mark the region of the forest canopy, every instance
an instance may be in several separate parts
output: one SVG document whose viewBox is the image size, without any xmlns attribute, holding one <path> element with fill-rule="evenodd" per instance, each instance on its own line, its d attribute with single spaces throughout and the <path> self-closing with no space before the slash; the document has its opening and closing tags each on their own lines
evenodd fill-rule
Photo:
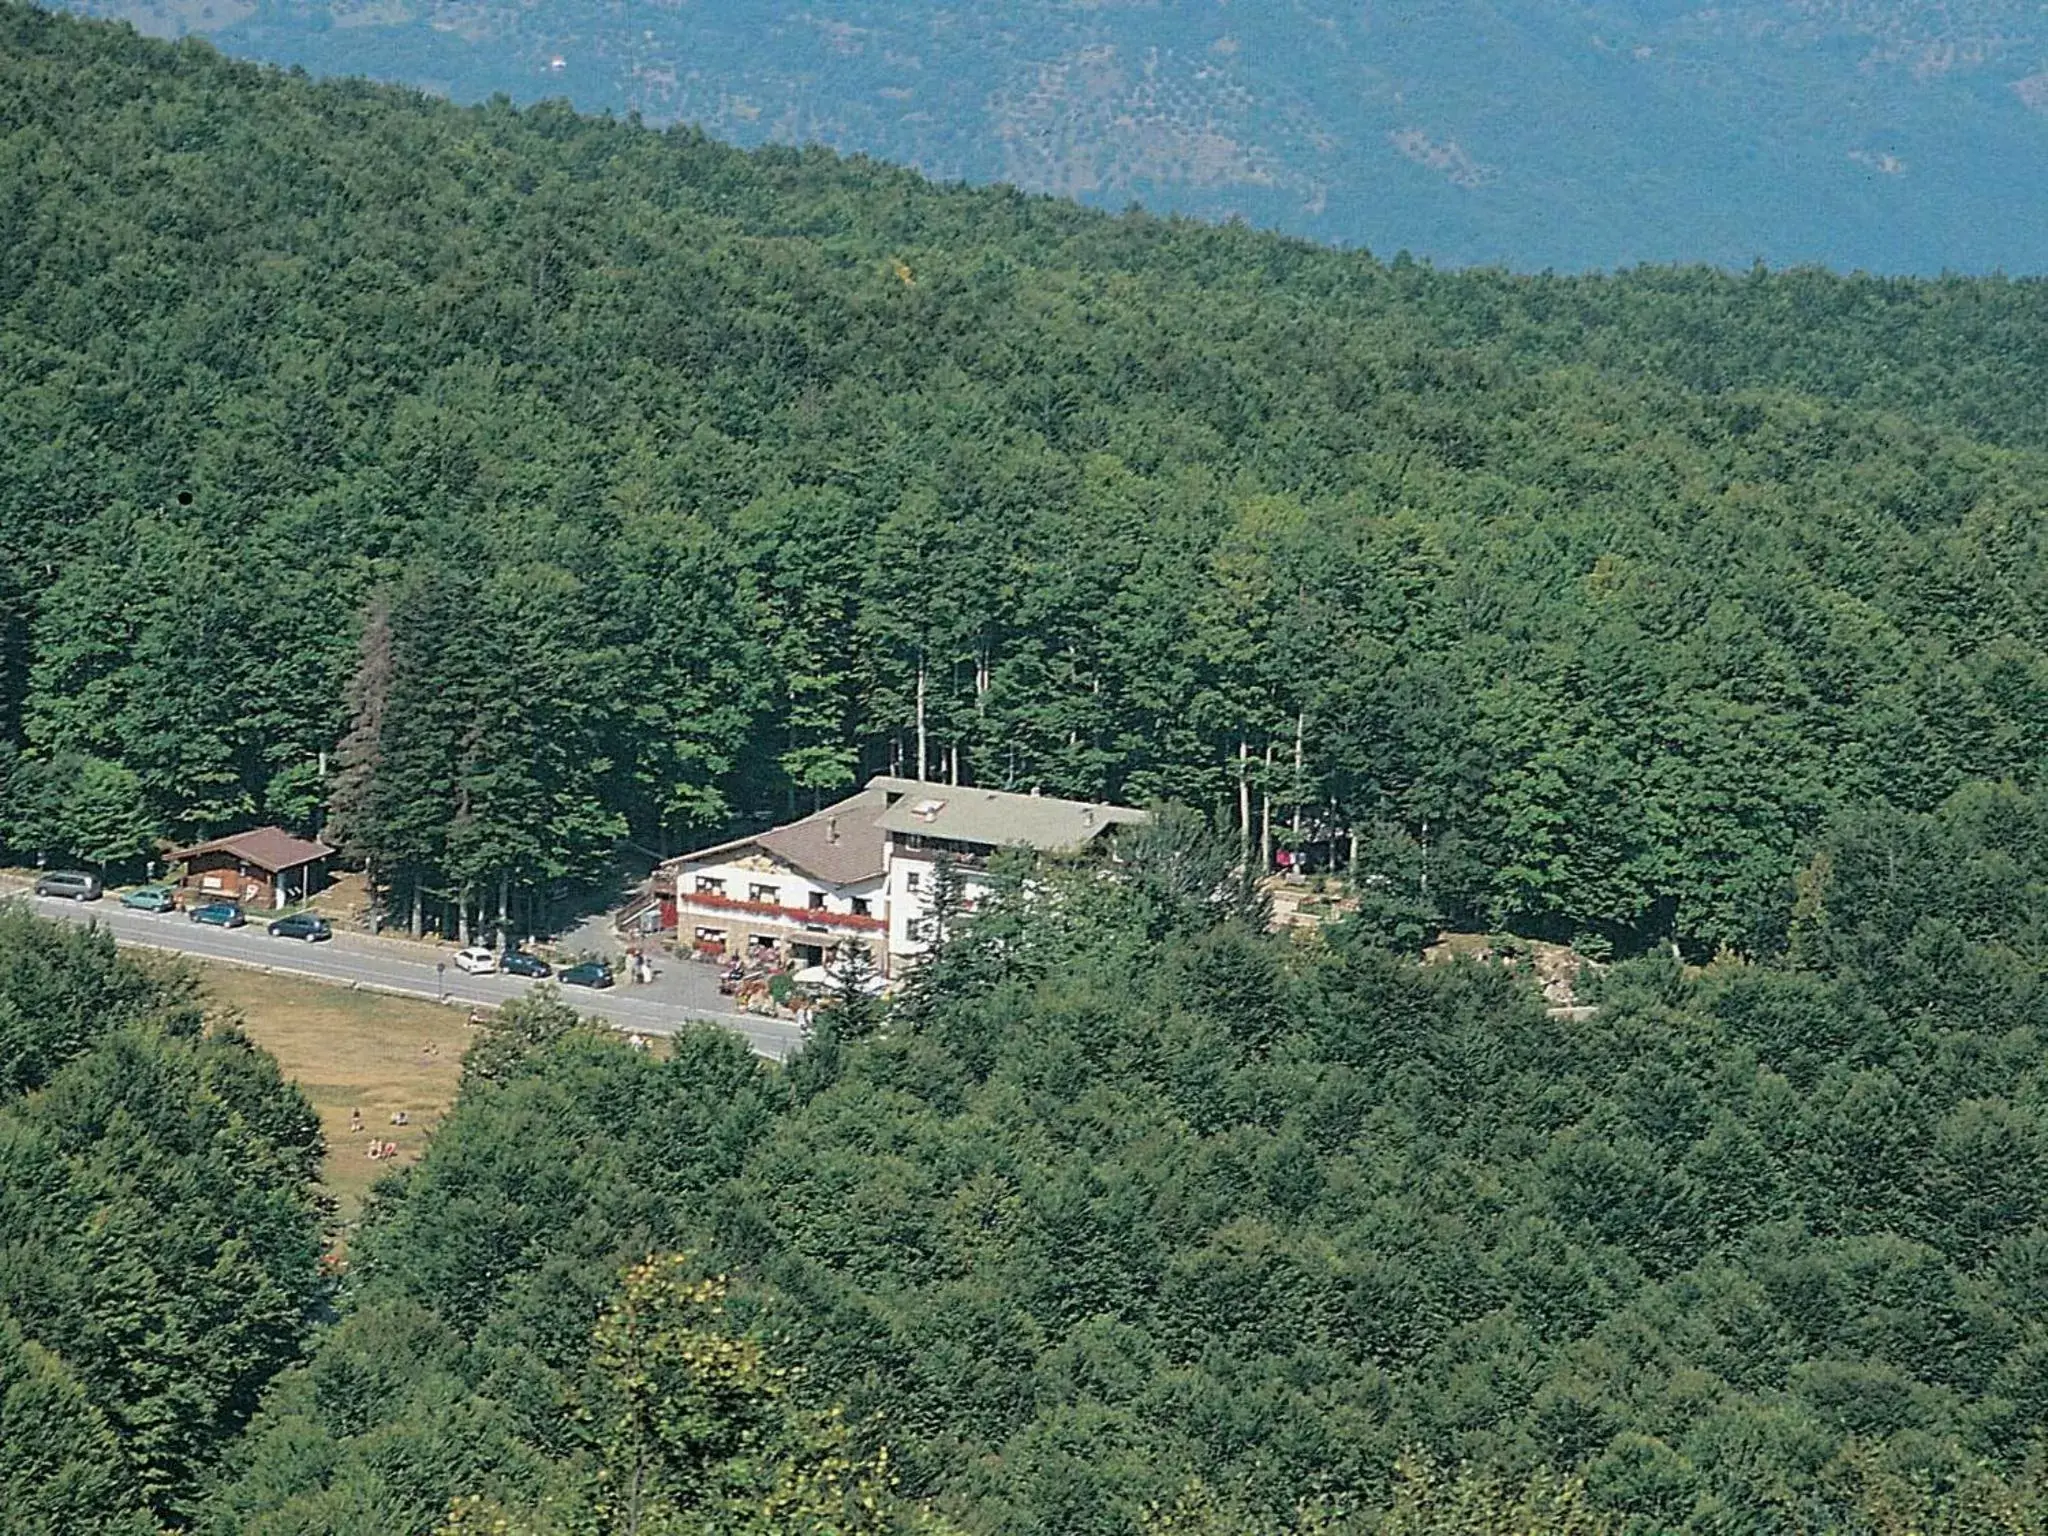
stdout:
<svg viewBox="0 0 2048 1536">
<path fill-rule="evenodd" d="M 988 901 L 895 1004 L 884 1036 L 768 1066 L 716 1029 L 681 1035 L 668 1061 L 523 1012 L 474 1071 L 424 1163 L 384 1191 L 356 1247 L 338 1323 L 278 1385 L 228 1461 L 200 1528 L 220 1535 L 349 1530 L 350 1510 L 378 1509 L 383 1530 L 425 1532 L 467 1499 L 534 1533 L 585 1529 L 564 1518 L 617 1453 L 605 1420 L 561 1409 L 604 1398 L 620 1273 L 651 1252 L 763 1358 L 802 1368 L 791 1401 L 842 1406 L 848 1460 L 871 1468 L 886 1448 L 892 1517 L 1043 1536 L 1684 1532 L 2032 1533 L 2048 1521 L 2041 1457 L 2048 1440 L 2048 1136 L 2039 919 L 2048 879 L 2048 801 L 1977 785 L 1926 817 L 1882 812 L 1833 831 L 1808 868 L 1787 958 L 1686 968 L 1666 954 L 1618 964 L 1600 980 L 1597 1009 L 1547 1014 L 1533 989 L 1496 966 L 1415 964 L 1357 924 L 1308 945 L 1186 899 L 1141 858 L 1115 883 L 1048 870 Z"/>
<path fill-rule="evenodd" d="M 955 186 L 815 150 L 739 153 L 690 132 L 280 74 L 9 3 L 0 10 L 0 815 L 13 851 L 117 866 L 258 819 L 333 830 L 403 913 L 522 901 L 592 875 L 622 839 L 665 850 L 815 803 L 890 765 L 913 770 L 920 691 L 935 777 L 1236 814 L 1242 783 L 1258 840 L 1308 847 L 1408 885 L 1448 920 L 1643 947 L 1770 949 L 1795 869 L 1835 815 L 1863 807 L 1927 814 L 1973 777 L 2037 781 L 2047 700 L 2041 510 L 2048 444 L 2048 290 L 2042 284 L 1653 268 L 1595 279 L 1446 272 L 1267 236 Z"/>
<path fill-rule="evenodd" d="M 1121 843 L 1113 870 L 1010 869 L 888 1003 L 834 1016 L 785 1068 L 708 1026 L 636 1052 L 542 992 L 490 1021 L 424 1160 L 378 1187 L 338 1274 L 323 1266 L 317 1125 L 303 1098 L 177 974 L 115 955 L 108 939 L 0 910 L 0 1530 L 285 1533 L 962 1532 L 1029 1536 L 2041 1530 L 2048 1521 L 2048 924 L 2044 495 L 2048 318 L 2042 285 L 1662 270 L 1583 280 L 1468 273 L 918 179 L 816 151 L 739 154 L 692 133 L 302 78 L 0 4 L 0 821 L 11 849 L 115 866 L 259 818 L 332 831 L 404 912 L 522 901 L 591 875 L 624 838 L 663 848 L 823 800 L 884 766 L 1182 808 Z M 1416 933 L 1438 919 L 1578 936 L 1619 956 L 1567 1010 L 1496 965 L 1417 963 Z M 1236 862 L 1287 847 L 1356 864 L 1370 900 L 1320 937 L 1268 933 Z"/>
<path fill-rule="evenodd" d="M 323 1213 L 312 1185 L 321 1144 L 315 1112 L 268 1058 L 229 1025 L 207 1030 L 192 976 L 118 955 L 109 935 L 39 921 L 12 901 L 0 907 L 0 1532 L 147 1534 L 190 1518 L 205 1473 L 247 1423 L 272 1376 L 298 1359 L 330 1294 L 320 1266 Z"/>
<path fill-rule="evenodd" d="M 2048 799 L 1974 784 L 1933 813 L 1870 812 L 1834 826 L 1805 866 L 1777 961 L 1635 959 L 1604 973 L 1593 1009 L 1547 1014 L 1533 990 L 1496 966 L 1416 964 L 1358 921 L 1307 944 L 1185 884 L 1179 861 L 1137 842 L 1117 879 L 1045 867 L 995 891 L 891 1006 L 883 1033 L 769 1064 L 708 1025 L 650 1055 L 541 995 L 504 1008 L 467 1056 L 459 1101 L 418 1166 L 380 1184 L 338 1277 L 320 1263 L 316 1121 L 266 1056 L 201 1011 L 189 977 L 116 956 L 106 936 L 0 911 L 0 1531 L 582 1535 L 664 1532 L 1364 1536 L 1766 1531 L 2009 1536 L 2047 1523 L 2048 1116 L 2041 1053 Z"/>
</svg>

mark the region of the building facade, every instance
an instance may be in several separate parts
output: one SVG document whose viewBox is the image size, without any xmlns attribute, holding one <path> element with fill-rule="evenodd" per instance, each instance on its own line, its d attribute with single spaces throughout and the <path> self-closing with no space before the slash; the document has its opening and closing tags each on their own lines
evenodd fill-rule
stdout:
<svg viewBox="0 0 2048 1536">
<path fill-rule="evenodd" d="M 183 867 L 177 883 L 190 899 L 231 901 L 256 910 L 280 908 L 293 901 L 303 901 L 319 890 L 324 880 L 325 862 L 335 851 L 325 843 L 298 838 L 275 826 L 230 835 L 168 853 L 167 864 Z"/>
<path fill-rule="evenodd" d="M 824 964 L 841 945 L 851 941 L 867 948 L 878 971 L 888 966 L 884 902 L 883 839 L 872 823 L 881 803 L 862 794 L 805 819 L 669 861 L 657 875 L 657 886 L 672 891 L 678 944 L 698 955 L 795 968 Z"/>
<path fill-rule="evenodd" d="M 884 889 L 889 951 L 893 968 L 915 961 L 937 938 L 934 898 L 942 859 L 952 870 L 958 913 L 969 916 L 991 888 L 987 873 L 991 859 L 1006 848 L 1022 848 L 1054 856 L 1080 856 L 1117 827 L 1140 824 L 1147 819 L 1144 811 L 1114 805 L 892 777 L 877 777 L 864 793 L 881 795 L 883 804 L 875 823 L 884 840 Z"/>
<path fill-rule="evenodd" d="M 1022 847 L 1053 855 L 1081 855 L 1114 827 L 1142 822 L 1146 815 L 1131 808 L 881 776 L 857 794 L 802 820 L 671 860 L 658 871 L 652 894 L 661 898 L 664 923 L 671 891 L 677 944 L 702 955 L 796 968 L 827 963 L 840 943 L 862 943 L 883 975 L 894 975 L 929 949 L 936 936 L 934 910 L 938 866 L 942 858 L 953 868 L 957 910 L 968 915 L 989 890 L 988 862 L 1005 847 Z"/>
</svg>

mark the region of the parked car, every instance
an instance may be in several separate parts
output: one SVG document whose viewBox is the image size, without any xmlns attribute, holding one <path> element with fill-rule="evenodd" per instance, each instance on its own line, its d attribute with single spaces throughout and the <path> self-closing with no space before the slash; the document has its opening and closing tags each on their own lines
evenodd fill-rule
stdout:
<svg viewBox="0 0 2048 1536">
<path fill-rule="evenodd" d="M 325 919 L 313 913 L 297 913 L 280 918 L 268 923 L 267 931 L 270 936 L 292 938 L 312 942 L 331 939 L 332 928 Z"/>
<path fill-rule="evenodd" d="M 552 967 L 541 958 L 519 951 L 507 951 L 499 961 L 499 970 L 508 975 L 539 979 L 547 978 L 552 975 Z"/>
<path fill-rule="evenodd" d="M 236 928 L 245 925 L 246 918 L 241 908 L 235 903 L 216 900 L 191 909 L 188 915 L 190 922 L 226 928 Z"/>
<path fill-rule="evenodd" d="M 173 911 L 177 906 L 177 892 L 174 887 L 159 885 L 149 885 L 124 893 L 120 898 L 120 905 L 126 908 L 157 913 Z"/>
<path fill-rule="evenodd" d="M 558 978 L 563 985 L 602 989 L 612 987 L 615 979 L 609 966 L 602 961 L 590 961 L 563 969 Z"/>
<path fill-rule="evenodd" d="M 457 968 L 471 975 L 493 974 L 498 968 L 497 957 L 491 950 L 480 946 L 473 946 L 458 950 L 452 959 Z"/>
<path fill-rule="evenodd" d="M 87 872 L 63 870 L 53 870 L 39 875 L 34 886 L 35 895 L 85 901 L 98 900 L 102 894 L 102 885 L 99 877 Z"/>
</svg>

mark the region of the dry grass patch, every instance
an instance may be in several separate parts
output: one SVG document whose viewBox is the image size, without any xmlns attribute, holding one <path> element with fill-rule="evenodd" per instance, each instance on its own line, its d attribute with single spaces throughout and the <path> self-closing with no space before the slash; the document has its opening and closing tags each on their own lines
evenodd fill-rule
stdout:
<svg viewBox="0 0 2048 1536">
<path fill-rule="evenodd" d="M 238 1014 L 249 1036 L 273 1054 L 319 1112 L 328 1147 L 322 1180 L 338 1202 L 340 1220 L 352 1223 L 374 1181 L 386 1173 L 418 1161 L 430 1132 L 454 1100 L 462 1056 L 471 1035 L 464 1010 L 230 967 L 198 967 L 211 1001 L 223 1013 Z M 365 1154 L 372 1141 L 397 1143 L 395 1158 L 372 1160 Z M 351 1132 L 351 1112 L 360 1109 L 364 1129 Z M 406 1113 L 408 1125 L 392 1125 L 393 1114 Z"/>
</svg>

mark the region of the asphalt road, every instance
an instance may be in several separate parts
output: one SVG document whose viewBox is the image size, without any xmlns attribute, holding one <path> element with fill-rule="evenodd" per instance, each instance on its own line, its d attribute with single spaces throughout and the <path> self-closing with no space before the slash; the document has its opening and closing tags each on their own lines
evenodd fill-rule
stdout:
<svg viewBox="0 0 2048 1536">
<path fill-rule="evenodd" d="M 160 914 L 125 909 L 111 896 L 89 903 L 30 896 L 25 887 L 11 886 L 8 891 L 47 918 L 105 927 L 120 944 L 172 952 L 202 960 L 258 968 L 340 986 L 397 993 L 462 1006 L 494 1006 L 519 996 L 540 983 L 498 975 L 470 977 L 453 966 L 454 945 L 435 951 L 411 943 L 338 932 L 332 939 L 316 943 L 269 937 L 263 920 L 253 914 L 245 927 L 228 930 L 192 923 L 183 911 Z M 652 986 L 634 987 L 621 983 L 610 989 L 561 988 L 563 997 L 580 1011 L 622 1031 L 665 1036 L 698 1019 L 718 1023 L 742 1035 L 757 1053 L 780 1060 L 795 1049 L 799 1038 L 795 1023 L 720 1009 L 711 970 L 682 965 L 680 974 L 660 977 Z M 437 977 L 436 957 L 447 967 Z"/>
</svg>

